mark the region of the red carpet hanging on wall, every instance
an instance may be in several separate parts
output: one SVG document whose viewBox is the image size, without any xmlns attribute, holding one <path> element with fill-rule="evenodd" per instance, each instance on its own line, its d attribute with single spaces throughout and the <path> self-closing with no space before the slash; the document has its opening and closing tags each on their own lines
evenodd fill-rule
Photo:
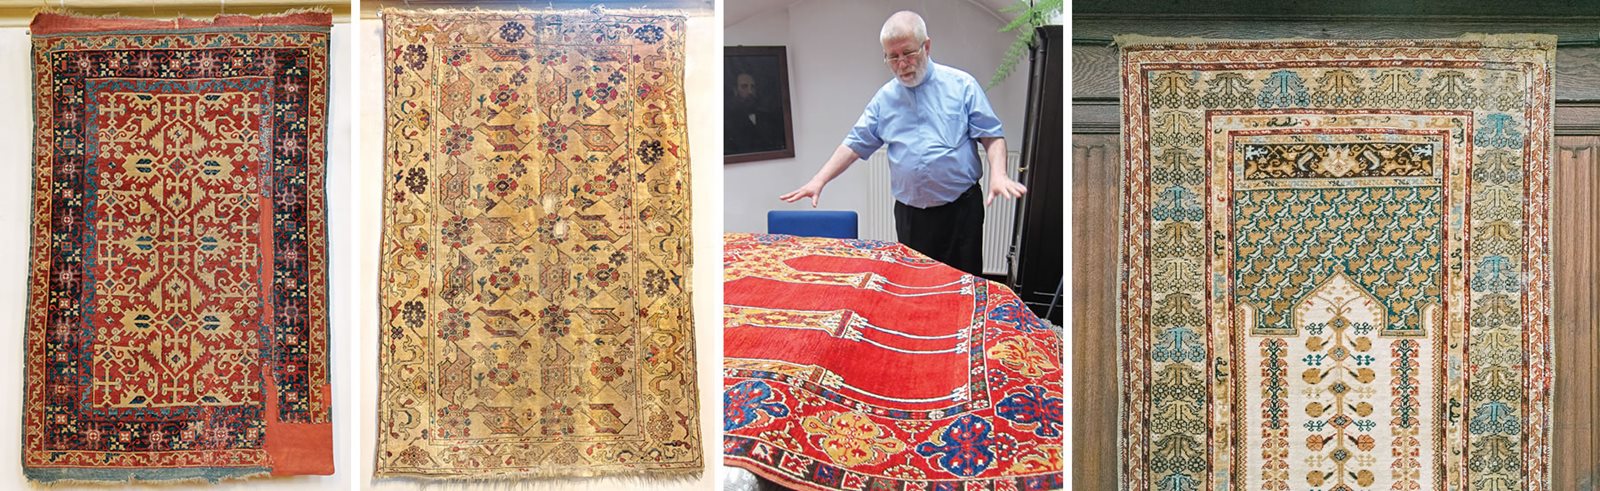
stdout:
<svg viewBox="0 0 1600 491">
<path fill-rule="evenodd" d="M 39 14 L 32 23 L 35 118 L 32 239 L 26 337 L 23 471 L 37 481 L 213 480 L 260 475 L 332 473 L 323 185 L 329 13 L 304 12 L 264 17 L 220 16 L 212 20 L 148 20 Z"/>
<path fill-rule="evenodd" d="M 764 235 L 729 234 L 724 251 L 725 332 L 724 453 L 726 462 L 788 486 L 817 490 L 894 489 L 1056 489 L 1062 487 L 1062 399 L 1061 340 L 1007 288 L 942 265 L 896 243 Z"/>
<path fill-rule="evenodd" d="M 1122 37 L 1124 175 L 1121 300 L 1122 483 L 1127 490 L 1220 489 L 1397 489 L 1546 490 L 1550 485 L 1551 293 L 1549 203 L 1553 36 L 1475 35 L 1454 39 L 1363 41 L 1215 41 Z"/>
</svg>

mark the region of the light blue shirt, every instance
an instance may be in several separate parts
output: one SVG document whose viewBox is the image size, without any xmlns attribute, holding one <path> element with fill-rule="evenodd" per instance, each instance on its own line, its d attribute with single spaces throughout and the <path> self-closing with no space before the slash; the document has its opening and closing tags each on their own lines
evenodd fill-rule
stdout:
<svg viewBox="0 0 1600 491">
<path fill-rule="evenodd" d="M 929 61 L 929 71 L 921 85 L 909 88 L 892 79 L 877 91 L 843 143 L 862 159 L 868 158 L 886 144 L 890 163 L 891 191 L 896 200 L 916 208 L 927 208 L 950 203 L 978 182 L 983 172 L 975 143 L 978 138 L 1003 137 L 1001 123 L 993 111 L 980 85 L 969 73 Z"/>
</svg>

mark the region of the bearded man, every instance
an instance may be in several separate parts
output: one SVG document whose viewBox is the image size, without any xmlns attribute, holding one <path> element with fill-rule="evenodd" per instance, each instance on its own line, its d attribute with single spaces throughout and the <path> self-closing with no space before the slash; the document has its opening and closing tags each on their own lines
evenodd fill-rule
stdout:
<svg viewBox="0 0 1600 491">
<path fill-rule="evenodd" d="M 891 15 L 879 33 L 885 61 L 896 78 L 882 85 L 842 143 L 814 177 L 802 187 L 779 197 L 787 203 L 810 197 L 815 208 L 823 188 L 857 160 L 866 159 L 885 145 L 888 151 L 896 230 L 898 241 L 930 257 L 974 275 L 982 274 L 982 238 L 983 208 L 997 197 L 1019 198 L 1027 189 L 1008 175 L 1005 143 L 1001 126 L 977 80 L 966 72 L 931 61 L 931 44 L 924 20 L 915 12 L 903 11 Z M 979 181 L 984 171 L 977 152 L 980 144 L 988 158 L 989 188 L 985 199 Z"/>
</svg>

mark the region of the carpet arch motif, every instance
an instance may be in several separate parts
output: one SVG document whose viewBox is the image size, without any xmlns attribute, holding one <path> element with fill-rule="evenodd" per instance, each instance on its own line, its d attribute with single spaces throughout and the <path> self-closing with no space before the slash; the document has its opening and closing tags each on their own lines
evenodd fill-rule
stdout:
<svg viewBox="0 0 1600 491">
<path fill-rule="evenodd" d="M 1124 172 L 1119 320 L 1122 378 L 1121 485 L 1128 490 L 1287 489 L 1550 489 L 1551 297 L 1549 199 L 1553 37 L 1533 35 L 1470 35 L 1454 39 L 1362 41 L 1292 40 L 1240 41 L 1122 37 Z"/>
<path fill-rule="evenodd" d="M 900 489 L 992 489 L 1045 490 L 1062 488 L 1063 416 L 1061 340 L 1005 287 L 961 272 L 895 243 L 728 233 L 724 247 L 724 461 L 790 487 L 821 490 Z"/>
</svg>

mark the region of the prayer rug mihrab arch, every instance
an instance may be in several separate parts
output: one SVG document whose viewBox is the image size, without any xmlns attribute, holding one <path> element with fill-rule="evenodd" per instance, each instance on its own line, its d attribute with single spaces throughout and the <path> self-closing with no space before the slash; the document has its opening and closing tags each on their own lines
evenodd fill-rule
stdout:
<svg viewBox="0 0 1600 491">
<path fill-rule="evenodd" d="M 683 85 L 686 18 L 645 12 L 384 12 L 388 122 L 385 165 L 386 184 L 381 283 L 382 326 L 377 471 L 380 476 L 485 478 L 699 473 L 702 468 L 690 293 L 690 181 Z"/>
<path fill-rule="evenodd" d="M 1259 42 L 1121 37 L 1125 157 L 1119 318 L 1122 389 L 1121 485 L 1130 490 L 1241 489 L 1408 489 L 1541 490 L 1549 488 L 1551 356 L 1550 344 L 1549 177 L 1553 36 L 1471 35 L 1455 39 L 1366 41 L 1272 40 Z"/>
<path fill-rule="evenodd" d="M 32 480 L 45 481 L 212 480 L 260 475 L 327 474 L 333 473 L 328 352 L 324 180 L 329 13 L 293 12 L 281 15 L 166 21 L 40 14 L 32 21 L 35 118 L 32 237 L 26 339 L 23 471 Z"/>
<path fill-rule="evenodd" d="M 1010 289 L 946 266 L 897 243 L 728 233 L 724 249 L 724 461 L 798 490 L 1046 490 L 1062 488 L 1063 388 L 1062 339 L 1032 313 Z"/>
</svg>

